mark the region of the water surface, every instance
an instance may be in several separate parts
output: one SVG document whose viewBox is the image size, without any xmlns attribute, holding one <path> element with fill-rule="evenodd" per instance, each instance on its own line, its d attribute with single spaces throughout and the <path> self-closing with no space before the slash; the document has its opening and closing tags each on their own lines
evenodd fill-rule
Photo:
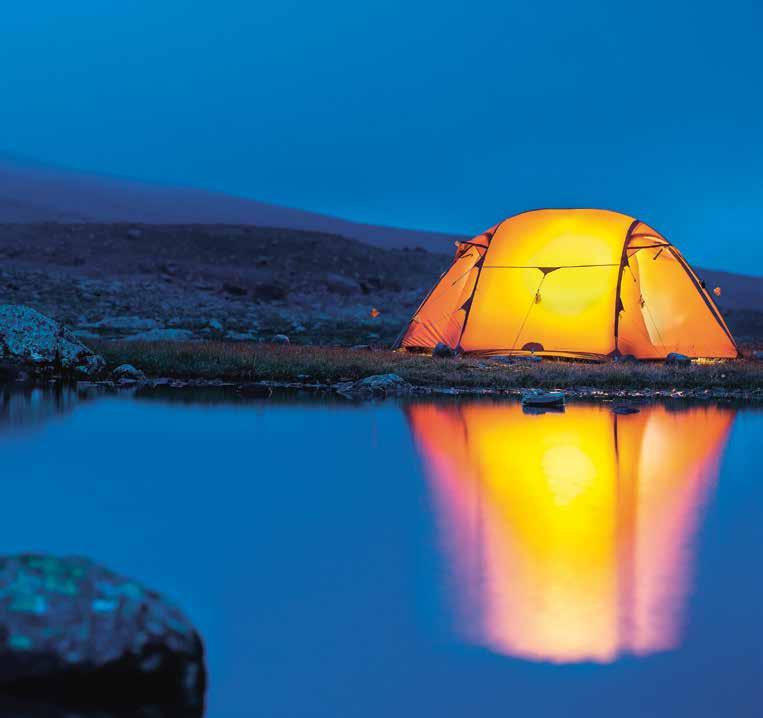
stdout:
<svg viewBox="0 0 763 718">
<path fill-rule="evenodd" d="M 759 447 L 763 434 L 763 412 L 710 406 L 646 406 L 636 415 L 615 415 L 608 406 L 572 405 L 562 414 L 526 415 L 517 404 L 489 402 L 377 404 L 263 401 L 253 403 L 105 398 L 82 401 L 72 395 L 35 392 L 5 393 L 0 401 L 0 445 L 5 493 L 0 550 L 85 554 L 168 595 L 180 603 L 205 637 L 211 678 L 207 715 L 213 718 L 248 716 L 553 716 L 587 714 L 593 716 L 756 716 L 761 714 L 763 569 Z"/>
</svg>

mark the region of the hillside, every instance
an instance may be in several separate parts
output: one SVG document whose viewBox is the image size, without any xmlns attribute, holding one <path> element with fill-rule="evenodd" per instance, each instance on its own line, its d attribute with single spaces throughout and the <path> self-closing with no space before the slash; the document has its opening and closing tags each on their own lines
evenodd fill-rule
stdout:
<svg viewBox="0 0 763 718">
<path fill-rule="evenodd" d="M 457 235 L 368 225 L 321 214 L 193 188 L 161 186 L 63 170 L 43 165 L 20 161 L 0 154 L 0 223 L 59 222 L 128 222 L 146 224 L 210 224 L 251 225 L 305 230 L 339 235 L 386 248 L 422 247 L 432 251 L 450 253 Z"/>
</svg>

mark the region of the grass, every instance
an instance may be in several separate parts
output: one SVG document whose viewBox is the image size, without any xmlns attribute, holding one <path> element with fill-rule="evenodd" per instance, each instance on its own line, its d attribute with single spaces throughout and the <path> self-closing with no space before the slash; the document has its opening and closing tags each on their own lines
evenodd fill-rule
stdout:
<svg viewBox="0 0 763 718">
<path fill-rule="evenodd" d="M 657 362 L 626 364 L 611 363 L 591 364 L 568 361 L 544 361 L 538 364 L 503 365 L 486 359 L 466 358 L 438 360 L 427 356 L 384 351 L 369 351 L 308 346 L 213 342 L 201 343 L 169 342 L 101 341 L 92 343 L 94 349 L 102 354 L 111 367 L 129 362 L 150 376 L 189 379 L 219 379 L 233 381 L 296 381 L 327 384 L 345 380 L 355 380 L 372 374 L 395 373 L 414 385 L 425 386 L 504 389 L 529 387 L 574 389 L 582 387 L 607 390 L 694 389 L 716 389 L 754 391 L 763 389 L 763 362 L 747 360 L 697 363 L 686 367 L 667 366 Z"/>
</svg>

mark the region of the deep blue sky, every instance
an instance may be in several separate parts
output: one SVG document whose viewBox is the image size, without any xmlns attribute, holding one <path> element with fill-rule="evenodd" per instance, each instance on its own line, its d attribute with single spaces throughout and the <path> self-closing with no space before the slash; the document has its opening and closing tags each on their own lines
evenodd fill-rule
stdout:
<svg viewBox="0 0 763 718">
<path fill-rule="evenodd" d="M 61 165 L 157 182 L 200 186 L 377 223 L 476 233 L 506 215 L 537 206 L 602 206 L 637 214 L 668 234 L 696 263 L 760 274 L 763 139 L 762 44 L 763 13 L 757 0 L 729 0 L 723 3 L 671 2 L 450 2 L 300 0 L 195 2 L 191 0 L 41 0 L 4 6 L 0 28 L 0 150 Z"/>
</svg>

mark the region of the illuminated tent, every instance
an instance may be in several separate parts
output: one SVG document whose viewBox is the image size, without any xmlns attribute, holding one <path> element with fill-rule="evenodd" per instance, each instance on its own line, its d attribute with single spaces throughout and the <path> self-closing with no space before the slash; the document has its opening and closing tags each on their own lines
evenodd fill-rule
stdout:
<svg viewBox="0 0 763 718">
<path fill-rule="evenodd" d="M 646 359 L 663 358 L 672 351 L 692 357 L 737 357 L 737 348 L 729 330 L 706 288 L 675 246 L 647 224 L 617 212 L 589 209 L 547 209 L 528 212 L 509 218 L 469 241 L 459 243 L 453 262 L 423 302 L 396 343 L 396 348 L 431 349 L 440 341 L 456 351 L 486 355 L 534 353 L 548 355 L 595 359 L 628 355 Z"/>
<path fill-rule="evenodd" d="M 618 416 L 603 406 L 568 405 L 565 412 L 528 417 L 517 404 L 479 402 L 455 405 L 417 404 L 405 408 L 432 492 L 439 535 L 447 562 L 443 577 L 456 631 L 467 640 L 499 653 L 526 659 L 566 663 L 587 661 L 610 662 L 625 654 L 644 656 L 679 647 L 682 638 L 687 598 L 691 591 L 695 539 L 707 499 L 716 486 L 721 458 L 735 412 L 713 406 L 677 411 L 660 406 L 644 406 L 638 414 Z"/>
</svg>

